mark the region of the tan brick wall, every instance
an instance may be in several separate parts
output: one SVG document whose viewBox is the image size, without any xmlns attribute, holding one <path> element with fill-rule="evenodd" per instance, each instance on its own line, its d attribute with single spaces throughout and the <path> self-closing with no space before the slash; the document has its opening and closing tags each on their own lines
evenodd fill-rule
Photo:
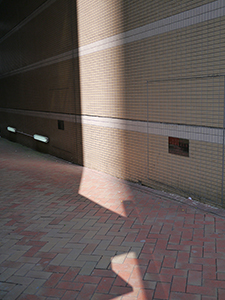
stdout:
<svg viewBox="0 0 225 300">
<path fill-rule="evenodd" d="M 13 73 L 0 79 L 0 108 L 23 109 L 23 115 L 1 113 L 1 128 L 5 136 L 32 147 L 37 147 L 33 140 L 22 135 L 14 137 L 4 129 L 9 125 L 14 126 L 20 130 L 29 133 L 39 133 L 50 137 L 50 144 L 38 146 L 39 150 L 44 151 L 104 172 L 126 179 L 169 191 L 178 191 L 220 202 L 222 173 L 222 145 L 218 143 L 208 143 L 191 139 L 189 158 L 168 153 L 168 136 L 153 135 L 120 129 L 99 126 L 83 123 L 65 122 L 65 131 L 58 130 L 54 112 L 66 115 L 77 115 L 107 117 L 115 121 L 123 120 L 150 121 L 159 124 L 185 124 L 189 126 L 201 126 L 202 130 L 214 128 L 223 128 L 224 98 L 224 77 L 219 75 L 225 74 L 224 62 L 225 44 L 225 16 L 216 17 L 185 27 L 173 16 L 213 1 L 159 1 L 81 0 L 77 1 L 77 25 L 75 1 L 57 0 L 0 43 L 2 62 L 0 68 L 1 74 L 12 71 Z M 163 33 L 156 33 L 144 38 L 137 38 L 142 26 L 168 18 L 172 17 Z M 26 115 L 26 110 L 53 114 L 48 118 Z M 133 41 L 127 42 L 125 31 L 137 29 L 132 35 Z M 108 43 L 112 45 L 101 51 L 102 42 Z M 77 47 L 81 47 L 78 52 L 80 56 L 73 59 Z M 168 29 L 177 22 L 180 24 L 177 29 Z M 90 44 L 96 42 L 96 49 Z M 111 40 L 100 41 L 107 38 Z"/>
<path fill-rule="evenodd" d="M 68 60 L 48 66 L 36 69 L 20 74 L 18 74 L 1 79 L 2 83 L 2 95 L 5 99 L 4 104 L 11 108 L 25 109 L 67 113 L 75 113 L 76 109 L 76 105 L 79 100 L 79 82 L 77 77 L 73 80 L 73 71 L 78 72 L 78 70 L 73 70 L 73 60 Z M 75 64 L 78 65 L 77 58 Z M 74 92 L 74 84 L 75 86 L 75 95 Z M 11 90 L 11 86 L 15 87 Z"/>
<path fill-rule="evenodd" d="M 101 127 L 96 126 L 84 125 L 83 130 L 84 163 L 87 167 L 102 171 L 118 177 L 130 180 L 136 182 L 141 182 L 146 185 L 158 189 L 166 190 L 175 193 L 180 193 L 185 196 L 190 196 L 195 199 L 208 200 L 221 204 L 221 191 L 222 187 L 221 183 L 222 167 L 221 163 L 222 159 L 222 145 L 215 144 L 190 140 L 189 158 L 168 153 L 168 137 L 164 137 L 155 135 L 149 135 L 149 148 L 147 148 L 147 135 L 135 132 Z M 149 166 L 146 164 L 149 160 Z"/>
<path fill-rule="evenodd" d="M 149 81 L 149 120 L 153 121 L 207 126 L 222 127 L 223 123 L 224 81 L 223 77 L 197 78 L 203 76 L 221 74 L 225 73 L 222 62 L 225 43 L 225 37 L 218 28 L 225 26 L 225 17 L 186 28 L 117 47 L 97 52 L 80 57 L 80 65 L 82 100 L 82 114 L 106 116 L 140 120 L 147 120 L 147 81 Z M 150 80 L 162 80 L 159 84 Z M 190 79 L 180 81 L 181 77 Z M 178 80 L 169 81 L 173 78 Z"/>
<path fill-rule="evenodd" d="M 221 186 L 222 164 L 221 166 L 222 158 L 222 145 L 215 144 L 190 140 L 189 143 L 189 158 L 168 153 L 168 138 L 150 135 L 149 142 L 149 176 L 150 180 L 149 182 L 153 187 L 172 191 L 170 192 L 183 191 L 185 195 L 187 195 L 204 199 L 204 198 L 215 202 L 221 203 L 221 192 L 222 184 Z"/>
<path fill-rule="evenodd" d="M 177 0 L 167 1 L 159 0 L 149 1 L 143 0 L 135 1 L 125 0 L 127 1 L 115 0 L 109 0 L 105 1 L 97 0 L 79 0 L 77 3 L 78 23 L 79 31 L 79 46 L 83 46 L 114 35 L 119 34 L 124 32 L 156 21 L 197 7 L 212 2 L 211 0 L 193 1 L 186 0 L 176 1 Z"/>
<path fill-rule="evenodd" d="M 20 29 L 14 32 L 6 39 L 1 42 L 1 54 L 2 56 L 0 70 L 3 69 L 4 72 L 9 71 L 35 63 L 53 56 L 58 55 L 77 47 L 77 35 L 75 7 L 74 1 L 64 0 L 58 0 L 49 6 L 39 14 L 33 18 Z"/>
<path fill-rule="evenodd" d="M 103 171 L 112 175 L 137 182 L 146 176 L 146 161 L 147 159 L 146 134 L 141 134 L 134 132 L 110 128 L 101 127 L 99 126 L 83 125 L 83 143 L 84 163 L 87 167 Z"/>
</svg>

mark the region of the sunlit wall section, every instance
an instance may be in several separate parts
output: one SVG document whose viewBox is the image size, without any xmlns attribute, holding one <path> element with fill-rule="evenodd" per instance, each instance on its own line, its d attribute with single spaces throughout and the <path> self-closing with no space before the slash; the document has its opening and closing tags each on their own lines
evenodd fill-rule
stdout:
<svg viewBox="0 0 225 300">
<path fill-rule="evenodd" d="M 79 56 L 80 76 L 81 103 L 82 115 L 83 143 L 84 164 L 89 167 L 101 170 L 119 177 L 124 177 L 124 171 L 125 167 L 123 154 L 124 142 L 123 131 L 110 127 L 107 119 L 104 127 L 99 124 L 104 117 L 113 118 L 124 114 L 123 102 L 125 95 L 124 66 L 125 59 L 123 46 L 111 47 L 108 49 L 104 49 L 104 45 L 110 44 L 110 37 L 117 35 L 122 36 L 124 31 L 123 24 L 123 8 L 121 0 L 111 1 L 77 1 L 78 27 Z M 103 40 L 103 50 L 98 51 Z M 85 123 L 89 120 L 90 124 Z M 93 124 L 94 119 L 97 123 Z"/>
<path fill-rule="evenodd" d="M 101 1 L 78 1 L 79 54 L 81 86 L 82 112 L 85 164 L 123 178 L 142 183 L 152 187 L 199 199 L 212 201 L 220 205 L 223 201 L 224 153 L 224 68 L 223 64 L 224 56 L 224 1 L 108 1 L 107 5 Z"/>
</svg>

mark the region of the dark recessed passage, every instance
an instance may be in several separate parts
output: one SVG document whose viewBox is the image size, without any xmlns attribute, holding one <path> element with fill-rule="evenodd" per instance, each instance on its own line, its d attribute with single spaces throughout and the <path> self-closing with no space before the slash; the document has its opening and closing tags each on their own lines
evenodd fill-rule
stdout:
<svg viewBox="0 0 225 300">
<path fill-rule="evenodd" d="M 62 120 L 58 120 L 58 129 L 63 130 L 64 130 L 64 121 Z"/>
<path fill-rule="evenodd" d="M 178 155 L 183 156 L 189 157 L 189 140 L 185 139 L 170 137 L 168 137 L 168 149 L 169 153 Z"/>
</svg>

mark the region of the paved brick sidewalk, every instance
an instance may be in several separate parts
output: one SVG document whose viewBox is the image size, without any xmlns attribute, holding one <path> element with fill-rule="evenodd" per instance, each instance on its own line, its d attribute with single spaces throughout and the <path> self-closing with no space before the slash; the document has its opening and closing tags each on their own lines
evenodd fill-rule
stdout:
<svg viewBox="0 0 225 300">
<path fill-rule="evenodd" d="M 124 299 L 221 300 L 225 300 L 225 219 L 209 212 L 197 209 L 186 204 L 153 194 L 150 189 L 134 186 L 99 172 L 76 166 L 51 156 L 39 153 L 0 138 L 0 210 L 1 214 L 0 267 L 0 298 L 5 300 L 84 299 L 102 300 L 107 299 Z"/>
</svg>

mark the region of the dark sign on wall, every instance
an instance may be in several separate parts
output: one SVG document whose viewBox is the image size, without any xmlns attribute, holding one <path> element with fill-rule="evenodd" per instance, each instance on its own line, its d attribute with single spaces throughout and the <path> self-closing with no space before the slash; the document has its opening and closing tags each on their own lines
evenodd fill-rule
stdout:
<svg viewBox="0 0 225 300">
<path fill-rule="evenodd" d="M 185 139 L 170 137 L 168 137 L 168 149 L 169 153 L 178 155 L 183 156 L 189 157 L 189 140 Z"/>
<path fill-rule="evenodd" d="M 63 130 L 64 130 L 64 121 L 62 120 L 58 120 L 58 129 Z"/>
</svg>

